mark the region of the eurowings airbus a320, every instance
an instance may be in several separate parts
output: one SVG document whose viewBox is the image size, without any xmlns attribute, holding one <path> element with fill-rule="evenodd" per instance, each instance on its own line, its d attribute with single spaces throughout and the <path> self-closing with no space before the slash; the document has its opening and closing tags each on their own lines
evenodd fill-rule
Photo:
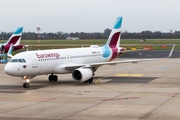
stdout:
<svg viewBox="0 0 180 120">
<path fill-rule="evenodd" d="M 45 75 L 49 74 L 49 81 L 57 81 L 58 79 L 57 75 L 55 74 L 63 74 L 72 73 L 72 77 L 75 81 L 82 82 L 87 82 L 92 83 L 93 81 L 93 77 L 95 74 L 95 72 L 100 66 L 105 65 L 111 65 L 121 63 L 144 61 L 150 60 L 151 59 L 132 60 L 112 61 L 114 59 L 120 55 L 124 52 L 128 52 L 130 51 L 125 51 L 125 49 L 121 47 L 119 47 L 121 31 L 122 19 L 122 17 L 118 17 L 109 37 L 106 43 L 103 47 L 99 47 L 98 45 L 91 45 L 90 47 L 84 48 L 61 49 L 49 50 L 26 51 L 26 52 L 19 53 L 12 57 L 5 67 L 4 69 L 5 73 L 12 76 L 21 77 L 26 81 L 23 85 L 24 89 L 29 87 L 28 81 L 29 83 L 29 79 L 33 78 L 36 76 L 41 75 Z"/>
</svg>

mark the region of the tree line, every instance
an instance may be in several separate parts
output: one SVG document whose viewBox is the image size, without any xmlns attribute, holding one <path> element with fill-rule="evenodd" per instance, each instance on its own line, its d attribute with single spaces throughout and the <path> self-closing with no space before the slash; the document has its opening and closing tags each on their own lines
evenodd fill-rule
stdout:
<svg viewBox="0 0 180 120">
<path fill-rule="evenodd" d="M 87 33 L 83 32 L 67 33 L 60 32 L 54 33 L 40 33 L 40 38 L 41 40 L 56 39 L 65 39 L 69 36 L 74 37 L 79 37 L 81 39 L 107 39 L 111 31 L 111 29 L 107 28 L 102 33 L 100 32 Z M 160 31 L 156 31 L 154 32 L 147 30 L 145 31 L 134 33 L 130 33 L 127 31 L 122 32 L 121 37 L 121 39 L 154 39 L 180 39 L 180 31 L 171 32 L 171 31 L 168 33 L 164 33 Z M 23 40 L 37 40 L 38 38 L 38 33 L 32 32 L 23 32 L 22 37 Z M 13 34 L 11 33 L 1 32 L 0 35 L 0 40 L 6 40 Z"/>
</svg>

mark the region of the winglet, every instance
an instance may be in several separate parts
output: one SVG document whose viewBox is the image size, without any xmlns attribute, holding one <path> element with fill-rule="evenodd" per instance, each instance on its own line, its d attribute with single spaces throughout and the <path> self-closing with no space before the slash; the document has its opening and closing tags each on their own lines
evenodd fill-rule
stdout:
<svg viewBox="0 0 180 120">
<path fill-rule="evenodd" d="M 170 52 L 168 57 L 166 58 L 170 58 L 171 57 L 174 50 L 175 44 L 174 44 Z"/>
<path fill-rule="evenodd" d="M 11 55 L 12 51 L 12 48 L 13 44 L 12 42 L 11 45 L 8 51 L 7 55 L 8 57 L 12 57 L 12 53 Z"/>
</svg>

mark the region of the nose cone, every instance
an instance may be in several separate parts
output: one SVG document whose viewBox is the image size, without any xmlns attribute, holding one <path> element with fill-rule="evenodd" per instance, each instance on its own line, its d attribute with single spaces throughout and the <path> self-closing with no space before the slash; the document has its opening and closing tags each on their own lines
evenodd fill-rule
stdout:
<svg viewBox="0 0 180 120">
<path fill-rule="evenodd" d="M 13 75 L 12 67 L 8 64 L 6 64 L 6 66 L 4 68 L 5 73 L 9 75 Z"/>
</svg>

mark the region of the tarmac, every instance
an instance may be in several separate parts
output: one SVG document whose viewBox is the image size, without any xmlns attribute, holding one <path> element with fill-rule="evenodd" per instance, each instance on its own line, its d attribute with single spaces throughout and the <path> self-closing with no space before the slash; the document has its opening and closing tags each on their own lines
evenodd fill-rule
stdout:
<svg viewBox="0 0 180 120">
<path fill-rule="evenodd" d="M 21 86 L 25 82 L 20 78 L 6 75 L 3 70 L 5 64 L 0 64 L 0 120 L 76 120 L 171 120 L 180 120 L 180 77 L 179 73 L 180 67 L 180 56 L 176 50 L 173 58 L 155 60 L 153 61 L 140 62 L 136 64 L 131 63 L 127 63 L 109 66 L 110 65 L 105 65 L 99 68 L 96 72 L 93 83 L 76 82 L 72 80 L 71 74 L 58 75 L 59 80 L 56 82 L 48 82 L 48 75 L 38 76 L 30 80 L 30 88 L 26 89 Z M 132 58 L 128 58 L 122 57 L 115 60 L 121 60 L 134 59 Z M 164 56 L 168 55 L 169 51 L 161 56 Z"/>
</svg>

